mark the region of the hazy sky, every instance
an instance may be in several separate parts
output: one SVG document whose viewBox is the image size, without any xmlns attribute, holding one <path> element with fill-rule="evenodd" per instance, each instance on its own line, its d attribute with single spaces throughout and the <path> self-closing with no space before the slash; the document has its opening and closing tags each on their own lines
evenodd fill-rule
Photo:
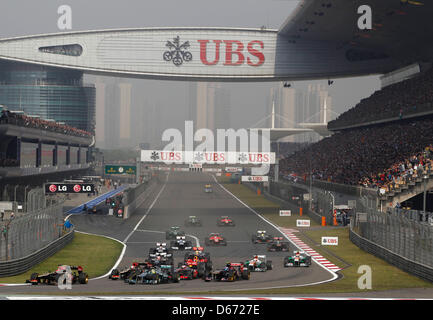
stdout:
<svg viewBox="0 0 433 320">
<path fill-rule="evenodd" d="M 62 32 L 57 28 L 58 6 L 66 4 L 72 7 L 72 31 L 138 27 L 162 27 L 167 26 L 216 27 L 220 26 L 235 27 L 260 27 L 264 25 L 272 29 L 278 29 L 296 6 L 298 0 L 181 0 L 69 0 L 0 0 L 0 38 L 25 35 Z M 133 85 L 133 106 L 143 108 L 147 104 L 157 103 L 162 108 L 161 112 L 167 127 L 179 127 L 179 121 L 187 102 L 186 82 L 146 80 L 129 80 Z M 270 87 L 282 85 L 276 82 L 274 83 L 240 83 L 226 84 L 232 89 L 230 94 L 232 127 L 247 127 L 255 123 L 265 116 L 267 95 Z M 355 105 L 361 99 L 368 96 L 379 88 L 378 76 L 347 79 L 336 79 L 334 85 L 329 90 L 333 100 L 333 109 L 340 113 Z M 92 82 L 94 78 L 88 77 L 85 81 Z M 327 83 L 324 79 L 313 83 Z M 293 83 L 295 88 L 302 83 Z"/>
</svg>

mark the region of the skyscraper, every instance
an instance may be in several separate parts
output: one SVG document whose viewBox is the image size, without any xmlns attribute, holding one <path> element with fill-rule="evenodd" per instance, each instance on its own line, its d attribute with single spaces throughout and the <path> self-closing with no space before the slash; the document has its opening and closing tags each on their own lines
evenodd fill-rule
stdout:
<svg viewBox="0 0 433 320">
<path fill-rule="evenodd" d="M 268 114 L 270 117 L 272 110 L 272 104 L 275 103 L 275 128 L 294 128 L 299 127 L 298 123 L 322 123 L 330 120 L 332 111 L 332 98 L 324 85 L 318 84 L 309 84 L 305 87 L 297 86 L 298 88 L 280 86 L 271 88 L 269 105 L 268 106 Z M 319 141 L 320 137 L 317 133 L 306 133 L 308 134 L 294 135 L 283 139 L 283 141 L 294 142 L 311 141 Z M 272 124 L 269 116 L 268 127 Z"/>
<path fill-rule="evenodd" d="M 118 87 L 119 87 L 119 141 L 122 146 L 126 146 L 131 147 L 133 144 L 131 140 L 131 93 L 132 85 L 129 83 L 120 83 Z"/>
</svg>

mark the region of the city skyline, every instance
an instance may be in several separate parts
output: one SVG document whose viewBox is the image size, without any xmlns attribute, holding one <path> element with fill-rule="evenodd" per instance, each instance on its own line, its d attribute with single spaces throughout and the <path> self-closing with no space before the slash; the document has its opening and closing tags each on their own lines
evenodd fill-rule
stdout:
<svg viewBox="0 0 433 320">
<path fill-rule="evenodd" d="M 82 0 L 75 0 L 71 5 L 73 22 L 71 31 L 121 28 L 182 26 L 199 27 L 234 27 L 278 29 L 297 5 L 299 1 L 264 1 L 252 0 L 247 7 L 240 2 L 233 3 L 227 0 L 220 1 L 218 6 L 209 7 L 208 2 L 193 0 L 185 0 L 175 14 L 169 10 L 175 2 L 146 1 L 130 0 L 127 7 L 116 1 L 109 0 L 105 1 L 97 0 L 90 2 Z M 189 102 L 188 82 L 144 80 L 102 77 L 109 82 L 123 82 L 131 84 L 131 112 L 135 115 L 130 121 L 133 132 L 129 141 L 131 146 L 142 143 L 143 136 L 157 145 L 165 128 L 183 129 L 184 120 L 189 120 L 192 106 Z M 2 4 L 9 9 L 0 11 L 0 38 L 20 36 L 34 34 L 60 33 L 57 23 L 59 17 L 57 10 L 62 3 L 45 3 L 21 0 L 17 1 L 4 0 Z M 230 109 L 222 112 L 228 114 L 225 118 L 215 119 L 216 123 L 231 120 L 226 126 L 237 128 L 247 128 L 267 116 L 270 87 L 282 87 L 282 82 L 273 82 L 253 83 L 221 83 L 222 87 L 230 98 Z M 379 75 L 374 75 L 358 78 L 333 79 L 335 83 L 328 88 L 332 101 L 333 110 L 338 113 L 342 113 L 380 88 Z M 121 145 L 115 136 L 120 135 L 118 124 L 104 118 L 118 113 L 113 105 L 105 110 L 103 121 L 97 111 L 96 123 L 112 131 L 113 136 L 107 139 L 115 145 Z M 302 88 L 310 84 L 321 84 L 326 85 L 327 79 L 321 80 L 291 82 L 292 88 Z M 97 77 L 85 74 L 84 81 L 94 84 Z M 107 102 L 116 98 L 106 98 Z"/>
</svg>

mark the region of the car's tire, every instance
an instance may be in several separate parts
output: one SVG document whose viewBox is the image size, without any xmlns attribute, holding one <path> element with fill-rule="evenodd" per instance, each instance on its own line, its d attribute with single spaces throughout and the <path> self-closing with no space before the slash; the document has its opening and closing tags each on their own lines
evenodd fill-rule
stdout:
<svg viewBox="0 0 433 320">
<path fill-rule="evenodd" d="M 113 279 L 113 276 L 119 276 L 120 274 L 119 270 L 117 269 L 113 269 L 111 272 L 111 273 L 109 277 L 111 279 Z M 115 279 L 117 279 L 116 277 Z"/>
<path fill-rule="evenodd" d="M 199 262 L 197 266 L 198 277 L 201 278 L 205 273 L 205 264 L 203 262 Z"/>
<path fill-rule="evenodd" d="M 267 270 L 272 270 L 272 261 L 267 260 L 269 261 L 266 262 L 266 266 Z"/>
<path fill-rule="evenodd" d="M 37 285 L 39 284 L 39 280 L 36 279 L 38 278 L 39 274 L 37 273 L 32 273 L 30 277 L 30 280 L 37 280 L 37 281 L 36 282 L 32 282 L 32 285 Z"/>
<path fill-rule="evenodd" d="M 250 271 L 248 270 L 244 270 L 243 269 L 242 274 L 241 276 L 243 280 L 249 280 L 250 278 Z"/>
<path fill-rule="evenodd" d="M 87 284 L 88 282 L 88 274 L 83 272 L 81 272 L 78 276 L 78 282 L 81 284 Z"/>
</svg>

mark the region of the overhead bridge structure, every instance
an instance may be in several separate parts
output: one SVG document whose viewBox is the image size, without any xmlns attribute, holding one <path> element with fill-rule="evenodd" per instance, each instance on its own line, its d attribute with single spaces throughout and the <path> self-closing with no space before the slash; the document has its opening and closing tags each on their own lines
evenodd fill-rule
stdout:
<svg viewBox="0 0 433 320">
<path fill-rule="evenodd" d="M 431 22 L 433 3 L 372 0 L 367 1 L 327 0 L 320 1 L 304 0 L 279 29 L 207 28 L 146 28 L 111 30 L 85 31 L 20 37 L 0 40 L 0 60 L 15 61 L 46 66 L 78 70 L 85 73 L 129 77 L 175 80 L 224 81 L 267 81 L 335 78 L 387 73 L 415 62 L 431 60 L 433 49 L 429 36 L 433 33 Z M 358 23 L 360 16 L 357 9 L 363 5 L 371 6 L 372 12 L 373 28 L 369 30 L 359 30 Z"/>
</svg>

